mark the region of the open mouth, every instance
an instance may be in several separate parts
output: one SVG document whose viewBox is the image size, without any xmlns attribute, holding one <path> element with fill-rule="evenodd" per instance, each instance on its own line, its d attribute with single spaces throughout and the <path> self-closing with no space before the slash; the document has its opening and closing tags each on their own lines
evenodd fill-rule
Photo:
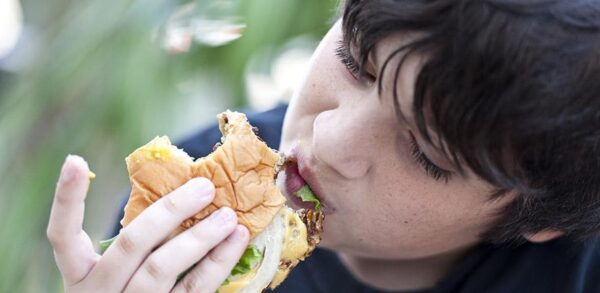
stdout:
<svg viewBox="0 0 600 293">
<path fill-rule="evenodd" d="M 315 209 L 313 210 L 319 211 L 322 209 L 322 205 L 320 201 L 316 196 L 308 184 L 300 174 L 299 171 L 297 162 L 292 160 L 288 160 L 285 164 L 285 188 L 287 193 L 291 198 L 294 204 L 302 208 Z"/>
</svg>

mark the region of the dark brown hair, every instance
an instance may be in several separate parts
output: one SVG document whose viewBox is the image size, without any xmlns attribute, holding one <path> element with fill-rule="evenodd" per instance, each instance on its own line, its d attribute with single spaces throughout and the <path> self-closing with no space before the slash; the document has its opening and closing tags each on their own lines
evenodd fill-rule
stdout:
<svg viewBox="0 0 600 293">
<path fill-rule="evenodd" d="M 397 50 L 386 61 L 416 52 L 425 53 L 426 59 L 416 78 L 413 110 L 420 133 L 430 142 L 443 143 L 446 156 L 462 172 L 466 167 L 499 189 L 490 198 L 496 198 L 510 192 L 517 193 L 516 199 L 503 210 L 496 225 L 484 235 L 485 239 L 496 243 L 521 242 L 523 233 L 537 232 L 546 229 L 556 229 L 581 240 L 600 231 L 600 1 L 578 0 L 347 0 L 343 8 L 344 43 L 356 49 L 358 63 L 363 74 L 368 55 L 378 41 L 392 33 L 401 32 L 420 32 L 423 37 Z"/>
</svg>

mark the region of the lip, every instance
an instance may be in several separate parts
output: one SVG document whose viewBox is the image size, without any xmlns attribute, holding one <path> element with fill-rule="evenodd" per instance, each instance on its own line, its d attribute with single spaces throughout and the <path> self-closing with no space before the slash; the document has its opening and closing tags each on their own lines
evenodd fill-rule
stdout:
<svg viewBox="0 0 600 293">
<path fill-rule="evenodd" d="M 322 205 L 322 210 L 325 215 L 333 213 L 335 209 L 333 207 L 324 196 L 324 193 L 320 184 L 317 178 L 316 172 L 313 168 L 311 164 L 314 160 L 304 154 L 298 146 L 295 146 L 290 152 L 288 158 L 292 164 L 297 164 L 297 174 L 311 189 Z M 300 207 L 307 207 L 307 203 L 303 202 L 293 194 L 299 187 L 297 184 L 289 183 L 289 177 L 286 176 L 286 189 L 294 204 Z M 290 171 L 290 176 L 292 176 L 294 171 Z M 309 204 L 310 208 L 314 205 Z M 294 165 L 289 167 L 295 167 Z M 289 190 L 291 189 L 297 189 L 295 190 Z"/>
</svg>

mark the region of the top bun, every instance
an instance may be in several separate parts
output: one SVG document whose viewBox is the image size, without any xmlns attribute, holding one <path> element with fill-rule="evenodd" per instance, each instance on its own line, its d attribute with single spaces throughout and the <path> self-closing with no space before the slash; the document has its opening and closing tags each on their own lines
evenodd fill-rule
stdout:
<svg viewBox="0 0 600 293">
<path fill-rule="evenodd" d="M 239 223 L 248 227 L 251 239 L 264 230 L 287 201 L 275 185 L 275 177 L 284 159 L 257 137 L 243 113 L 227 111 L 218 115 L 219 127 L 223 135 L 222 142 L 211 154 L 195 161 L 183 151 L 172 145 L 168 137 L 157 137 L 128 156 L 126 161 L 132 187 L 131 195 L 125 209 L 125 214 L 121 222 L 124 227 L 146 208 L 159 199 L 195 177 L 205 177 L 212 181 L 216 189 L 215 199 L 210 205 L 182 223 L 175 233 L 177 234 L 200 221 L 219 208 L 225 206 L 232 208 L 236 212 Z"/>
</svg>

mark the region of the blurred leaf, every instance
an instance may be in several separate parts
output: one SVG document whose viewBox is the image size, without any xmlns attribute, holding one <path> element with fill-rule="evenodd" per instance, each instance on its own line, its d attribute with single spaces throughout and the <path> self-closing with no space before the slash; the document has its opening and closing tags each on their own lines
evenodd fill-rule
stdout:
<svg viewBox="0 0 600 293">
<path fill-rule="evenodd" d="M 116 213 L 116 209 L 129 184 L 123 158 L 134 149 L 156 135 L 169 134 L 175 141 L 206 123 L 214 121 L 214 115 L 225 109 L 245 106 L 243 76 L 248 61 L 253 54 L 265 48 L 277 47 L 299 35 L 321 36 L 328 28 L 328 22 L 337 1 L 307 0 L 264 0 L 240 1 L 236 11 L 248 26 L 241 38 L 223 47 L 192 46 L 188 54 L 172 55 L 165 51 L 155 39 L 156 32 L 183 1 L 51 0 L 44 1 L 22 0 L 26 25 L 35 34 L 38 54 L 30 57 L 29 66 L 10 78 L 12 85 L 0 91 L 0 197 L 0 212 L 3 216 L 0 231 L 0 292 L 60 292 L 61 282 L 45 232 L 56 181 L 62 162 L 68 153 L 83 155 L 98 176 L 91 185 L 86 203 L 85 229 L 95 241 L 105 238 Z"/>
</svg>

